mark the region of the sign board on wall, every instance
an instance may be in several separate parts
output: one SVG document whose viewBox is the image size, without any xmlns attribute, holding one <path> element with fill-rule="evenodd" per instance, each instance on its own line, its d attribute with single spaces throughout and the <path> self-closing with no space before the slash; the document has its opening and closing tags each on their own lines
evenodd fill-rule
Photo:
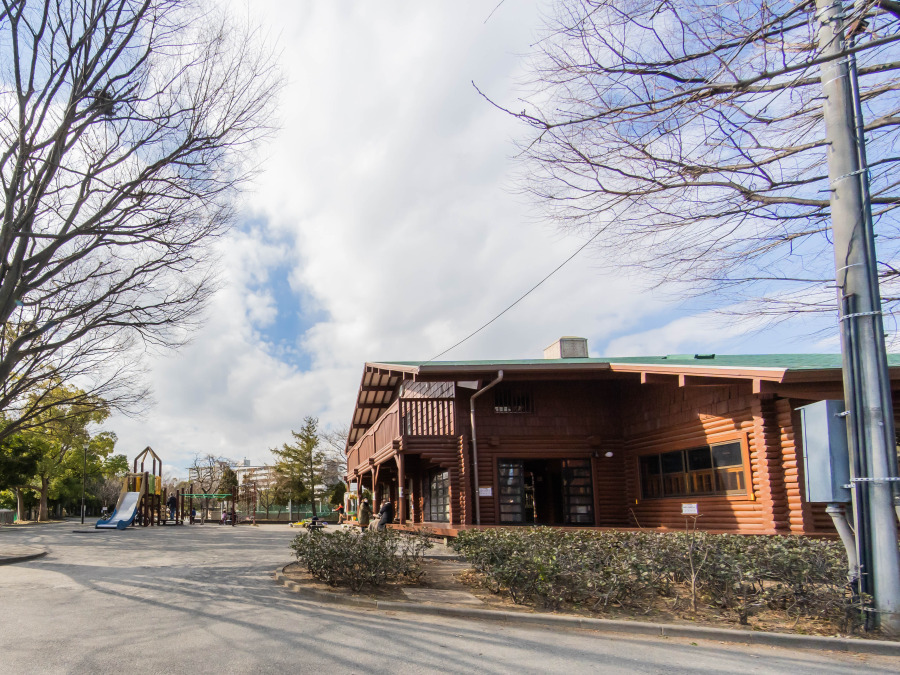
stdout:
<svg viewBox="0 0 900 675">
<path fill-rule="evenodd" d="M 479 487 L 479 497 L 492 497 L 492 489 L 491 485 L 486 487 Z"/>
<path fill-rule="evenodd" d="M 698 503 L 682 503 L 682 515 L 698 515 Z"/>
<path fill-rule="evenodd" d="M 355 482 L 351 482 L 350 485 L 350 490 L 348 491 L 355 492 L 356 492 L 358 488 L 358 484 Z"/>
</svg>

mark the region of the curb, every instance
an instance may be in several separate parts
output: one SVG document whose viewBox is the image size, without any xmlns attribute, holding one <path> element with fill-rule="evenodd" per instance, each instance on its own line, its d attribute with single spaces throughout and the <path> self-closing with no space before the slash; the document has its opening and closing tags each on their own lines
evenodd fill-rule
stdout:
<svg viewBox="0 0 900 675">
<path fill-rule="evenodd" d="M 37 549 L 34 547 L 27 547 L 30 548 L 34 548 L 36 552 L 19 555 L 4 555 L 0 552 L 0 565 L 3 565 L 19 563 L 41 558 L 47 555 L 48 551 L 47 549 Z"/>
<path fill-rule="evenodd" d="M 626 633 L 649 636 L 691 638 L 786 648 L 828 650 L 894 656 L 900 656 L 900 642 L 800 635 L 673 624 L 667 624 L 534 613 L 526 613 L 467 608 L 454 605 L 428 604 L 412 602 L 382 601 L 350 597 L 316 589 L 309 589 L 284 577 L 285 566 L 274 571 L 274 580 L 288 589 L 313 600 L 368 609 L 399 611 L 467 619 L 478 619 L 554 628 L 578 628 L 604 632 Z"/>
<path fill-rule="evenodd" d="M 328 603 L 346 605 L 362 608 L 371 609 L 378 609 L 380 605 L 385 604 L 377 601 L 364 598 L 355 598 L 325 591 L 306 588 L 302 585 L 285 578 L 283 572 L 287 565 L 274 571 L 274 578 L 276 582 L 291 590 L 308 598 Z"/>
</svg>

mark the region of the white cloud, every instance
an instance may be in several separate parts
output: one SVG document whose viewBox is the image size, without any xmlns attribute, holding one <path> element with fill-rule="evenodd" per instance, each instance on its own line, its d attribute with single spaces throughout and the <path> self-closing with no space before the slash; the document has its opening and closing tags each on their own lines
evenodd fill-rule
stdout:
<svg viewBox="0 0 900 675">
<path fill-rule="evenodd" d="M 254 190 L 243 198 L 250 226 L 228 238 L 223 251 L 222 273 L 225 286 L 212 305 L 208 324 L 182 353 L 154 362 L 153 381 L 158 404 L 143 421 L 113 419 L 109 426 L 120 434 L 120 450 L 132 456 L 149 443 L 170 464 L 184 468 L 196 452 L 266 460 L 266 449 L 285 441 L 306 415 L 319 415 L 324 425 L 348 423 L 364 361 L 380 359 L 429 359 L 497 314 L 571 254 L 582 242 L 560 236 L 550 224 L 537 222 L 527 199 L 512 192 L 514 120 L 480 98 L 470 83 L 512 106 L 542 3 L 504 3 L 485 25 L 497 0 L 472 3 L 303 3 L 253 0 L 253 13 L 280 42 L 287 81 L 279 112 L 283 128 L 265 152 L 267 158 Z M 659 330 L 642 330 L 649 319 L 666 308 L 665 302 L 645 292 L 640 279 L 605 272 L 586 251 L 484 332 L 444 358 L 535 357 L 561 334 L 588 336 L 594 356 L 612 338 L 607 354 L 662 353 L 700 341 L 709 333 L 686 318 Z M 302 330 L 285 345 L 266 340 L 300 314 Z M 287 270 L 292 297 L 278 291 L 273 280 L 278 270 Z"/>
<path fill-rule="evenodd" d="M 763 320 L 736 317 L 714 312 L 703 312 L 674 319 L 662 326 L 640 332 L 619 337 L 609 343 L 606 350 L 609 356 L 636 356 L 663 355 L 677 353 L 714 353 L 737 338 L 742 337 L 763 327 Z"/>
</svg>

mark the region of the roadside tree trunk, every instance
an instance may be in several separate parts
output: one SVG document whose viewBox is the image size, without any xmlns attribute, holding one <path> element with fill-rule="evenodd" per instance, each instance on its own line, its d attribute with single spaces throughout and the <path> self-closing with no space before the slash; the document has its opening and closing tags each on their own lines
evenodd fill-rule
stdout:
<svg viewBox="0 0 900 675">
<path fill-rule="evenodd" d="M 17 521 L 21 521 L 26 520 L 26 516 L 24 502 L 24 496 L 23 492 L 21 488 L 15 487 L 13 490 L 16 498 L 17 512 Z"/>
<path fill-rule="evenodd" d="M 48 502 L 49 484 L 49 477 L 41 477 L 40 502 L 38 520 L 42 522 L 49 520 Z"/>
</svg>

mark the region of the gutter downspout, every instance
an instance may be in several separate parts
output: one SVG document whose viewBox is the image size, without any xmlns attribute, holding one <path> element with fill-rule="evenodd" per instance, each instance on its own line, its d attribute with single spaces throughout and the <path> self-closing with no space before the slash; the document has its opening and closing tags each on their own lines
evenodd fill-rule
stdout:
<svg viewBox="0 0 900 675">
<path fill-rule="evenodd" d="M 503 370 L 499 370 L 497 378 L 475 393 L 470 398 L 470 420 L 472 439 L 473 470 L 475 481 L 475 493 L 474 497 L 475 511 L 475 524 L 480 526 L 480 500 L 479 491 L 478 468 L 477 440 L 475 418 L 475 399 L 499 383 L 503 380 Z"/>
<path fill-rule="evenodd" d="M 859 577 L 859 567 L 854 534 L 848 522 L 843 503 L 829 503 L 826 509 L 826 513 L 831 516 L 837 531 L 845 548 L 848 558 L 848 578 L 851 583 L 855 582 Z"/>
</svg>

